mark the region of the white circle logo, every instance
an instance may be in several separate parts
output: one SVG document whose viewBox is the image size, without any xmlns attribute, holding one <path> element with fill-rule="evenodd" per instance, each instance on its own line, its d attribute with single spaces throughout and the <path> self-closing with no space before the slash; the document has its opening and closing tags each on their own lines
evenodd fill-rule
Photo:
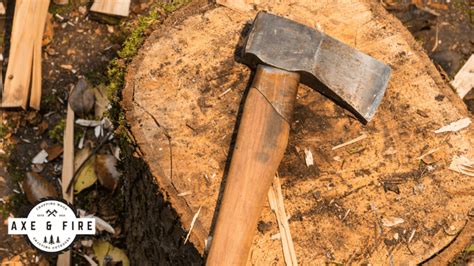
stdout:
<svg viewBox="0 0 474 266">
<path fill-rule="evenodd" d="M 95 218 L 78 218 L 72 207 L 61 201 L 48 199 L 38 203 L 33 207 L 26 218 L 8 218 L 8 234 L 17 235 L 26 235 L 30 243 L 35 247 L 43 252 L 54 253 L 60 252 L 68 248 L 73 242 L 77 235 L 95 235 Z"/>
</svg>

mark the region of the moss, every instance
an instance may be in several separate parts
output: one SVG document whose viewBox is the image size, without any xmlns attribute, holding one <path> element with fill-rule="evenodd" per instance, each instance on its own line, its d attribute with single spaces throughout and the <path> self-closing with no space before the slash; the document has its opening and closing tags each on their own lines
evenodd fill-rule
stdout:
<svg viewBox="0 0 474 266">
<path fill-rule="evenodd" d="M 63 141 L 65 126 L 65 120 L 63 117 L 53 128 L 53 129 L 48 132 L 48 136 L 53 140 L 54 140 L 59 143 L 62 143 Z"/>
<path fill-rule="evenodd" d="M 10 131 L 8 126 L 2 123 L 0 123 L 0 138 L 4 139 L 4 138 Z"/>
<path fill-rule="evenodd" d="M 174 12 L 174 11 L 183 6 L 189 2 L 189 0 L 173 0 L 175 1 L 170 1 L 172 2 L 162 4 L 162 7 L 165 12 L 168 13 Z"/>
<path fill-rule="evenodd" d="M 49 6 L 49 13 L 54 14 L 52 15 L 57 14 L 61 15 L 64 14 L 69 14 L 74 8 L 75 7 L 71 4 L 63 5 L 57 5 L 53 3 Z"/>
<path fill-rule="evenodd" d="M 12 194 L 6 201 L 6 203 L 1 203 L 0 201 L 0 216 L 1 214 L 3 219 L 6 219 L 10 213 L 17 214 L 19 210 L 22 206 L 28 205 L 28 201 L 27 203 L 26 198 L 23 194 L 12 193 Z"/>
<path fill-rule="evenodd" d="M 165 15 L 176 10 L 189 2 L 189 0 L 173 0 L 167 3 L 161 3 L 155 4 L 147 15 L 141 17 L 125 26 L 126 28 L 130 29 L 128 36 L 125 40 L 121 48 L 117 54 L 118 56 L 110 62 L 107 69 L 106 78 L 108 81 L 106 88 L 107 95 L 111 102 L 112 106 L 108 113 L 109 118 L 117 123 L 119 127 L 126 125 L 124 114 L 119 105 L 120 97 L 124 84 L 125 73 L 127 65 L 138 52 L 146 37 L 146 30 L 159 20 L 160 15 L 164 14 Z"/>
</svg>

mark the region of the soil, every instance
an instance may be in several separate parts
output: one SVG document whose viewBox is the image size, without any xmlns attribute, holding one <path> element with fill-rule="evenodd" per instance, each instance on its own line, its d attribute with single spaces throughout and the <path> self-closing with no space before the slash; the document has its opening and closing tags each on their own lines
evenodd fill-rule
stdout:
<svg viewBox="0 0 474 266">
<path fill-rule="evenodd" d="M 419 1 L 409 1 L 403 0 L 393 1 L 386 1 L 386 9 L 397 17 L 407 28 L 421 45 L 447 80 L 452 79 L 459 70 L 474 52 L 474 14 L 472 10 L 474 9 L 474 2 L 467 0 L 461 0 L 445 1 L 440 4 L 435 2 L 428 2 L 426 5 Z M 463 99 L 472 114 L 474 111 L 474 90 Z M 417 2 L 417 4 L 411 4 Z"/>
<path fill-rule="evenodd" d="M 434 62 L 439 67 L 444 71 L 452 78 L 472 54 L 474 50 L 474 15 L 472 12 L 473 5 L 472 1 L 464 0 L 459 0 L 447 1 L 440 6 L 425 4 L 420 4 L 416 5 L 410 3 L 416 1 L 401 1 L 388 1 L 386 8 L 399 19 L 422 45 Z"/>
<path fill-rule="evenodd" d="M 162 2 L 141 0 L 132 2 L 130 16 L 124 19 L 89 13 L 90 1 L 80 0 L 65 6 L 59 6 L 51 3 L 49 23 L 50 31 L 46 30 L 45 39 L 51 39 L 43 48 L 43 93 L 40 111 L 14 111 L 2 112 L 2 149 L 7 153 L 1 156 L 0 165 L 0 208 L 2 215 L 0 221 L 3 225 L 9 215 L 17 217 L 24 215 L 31 205 L 25 198 L 20 185 L 27 171 L 32 171 L 32 158 L 42 149 L 56 145 L 62 145 L 62 140 L 68 93 L 79 77 L 84 76 L 94 86 L 107 82 L 107 72 L 110 61 L 117 57 L 117 53 L 122 47 L 122 43 L 133 30 L 133 26 L 140 16 L 146 16 Z M 75 206 L 104 219 L 114 227 L 116 234 L 102 233 L 93 239 L 106 239 L 115 246 L 126 250 L 133 265 L 201 264 L 201 257 L 191 243 L 182 244 L 186 235 L 175 212 L 163 198 L 154 186 L 150 186 L 151 178 L 146 166 L 141 159 L 130 156 L 134 151 L 133 147 L 118 137 L 105 147 L 121 146 L 123 180 L 120 187 L 113 193 L 99 185 L 95 185 L 75 196 Z M 6 234 L 6 226 L 0 226 L 0 259 L 21 255 L 22 261 L 35 264 L 44 257 L 33 249 L 20 237 L 11 237 Z M 59 193 L 62 160 L 61 155 L 37 171 L 51 182 Z M 4 73 L 8 60 L 9 36 L 14 8 L 12 1 L 6 1 L 7 11 L 5 26 L 6 38 L 4 55 L 5 60 Z M 73 262 L 80 265 L 89 265 L 80 255 L 86 248 L 78 244 L 74 247 Z M 75 131 L 75 145 L 81 136 L 86 134 L 86 140 L 97 141 L 92 132 L 76 126 Z M 145 209 L 151 212 L 153 216 L 143 216 Z M 55 257 L 47 257 L 48 261 L 55 264 Z M 156 24 L 165 17 L 165 13 L 160 11 L 162 15 Z"/>
<path fill-rule="evenodd" d="M 436 135 L 433 130 L 468 115 L 465 105 L 446 84 L 423 50 L 399 21 L 389 15 L 375 2 L 357 1 L 322 3 L 307 1 L 271 3 L 261 0 L 255 8 L 269 10 L 313 27 L 320 27 L 325 32 L 390 65 L 393 71 L 391 80 L 384 99 L 374 120 L 366 126 L 362 126 L 348 112 L 309 88 L 301 85 L 288 148 L 279 170 L 297 256 L 301 263 L 364 263 L 383 264 L 422 263 L 453 240 L 449 228 L 460 230 L 465 223 L 474 196 L 471 179 L 447 169 L 454 154 L 473 156 L 472 131 L 466 130 L 453 134 Z M 239 114 L 252 76 L 249 68 L 239 63 L 237 51 L 245 34 L 245 25 L 255 16 L 255 12 L 237 13 L 222 7 L 209 6 L 200 2 L 207 10 L 202 13 L 175 14 L 151 35 L 128 69 L 123 104 L 131 130 L 158 184 L 187 227 L 198 209 L 202 209 L 191 233 L 191 240 L 202 253 L 211 230 L 220 198 L 239 119 Z M 256 234 L 249 262 L 253 264 L 283 264 L 281 244 L 272 237 L 278 232 L 274 216 L 266 205 L 260 218 L 260 233 Z M 334 152 L 333 146 L 362 135 L 367 134 L 367 139 Z M 381 218 L 400 217 L 404 219 L 403 225 L 388 228 L 381 225 Z M 416 158 L 432 149 L 440 149 L 428 165 Z M 306 167 L 303 149 L 311 149 L 316 167 Z M 413 231 L 415 236 L 408 241 Z"/>
</svg>

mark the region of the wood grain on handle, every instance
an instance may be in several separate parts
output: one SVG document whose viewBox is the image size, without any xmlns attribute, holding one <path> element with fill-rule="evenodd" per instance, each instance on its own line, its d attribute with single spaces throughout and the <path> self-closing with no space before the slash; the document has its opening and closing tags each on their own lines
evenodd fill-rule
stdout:
<svg viewBox="0 0 474 266">
<path fill-rule="evenodd" d="M 253 83 L 246 100 L 239 128 L 236 142 L 221 204 L 209 254 L 207 260 L 207 265 L 245 265 L 256 229 L 259 217 L 270 186 L 287 146 L 290 126 L 289 122 L 296 97 L 299 80 L 299 74 L 285 71 L 259 64 Z"/>
</svg>

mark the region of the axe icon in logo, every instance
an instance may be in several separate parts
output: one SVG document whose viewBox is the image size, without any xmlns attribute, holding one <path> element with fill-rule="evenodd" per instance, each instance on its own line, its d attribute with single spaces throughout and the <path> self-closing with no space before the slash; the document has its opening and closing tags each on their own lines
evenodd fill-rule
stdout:
<svg viewBox="0 0 474 266">
<path fill-rule="evenodd" d="M 56 217 L 57 210 L 54 210 L 52 211 L 48 209 L 46 212 L 49 218 L 51 216 Z"/>
</svg>

